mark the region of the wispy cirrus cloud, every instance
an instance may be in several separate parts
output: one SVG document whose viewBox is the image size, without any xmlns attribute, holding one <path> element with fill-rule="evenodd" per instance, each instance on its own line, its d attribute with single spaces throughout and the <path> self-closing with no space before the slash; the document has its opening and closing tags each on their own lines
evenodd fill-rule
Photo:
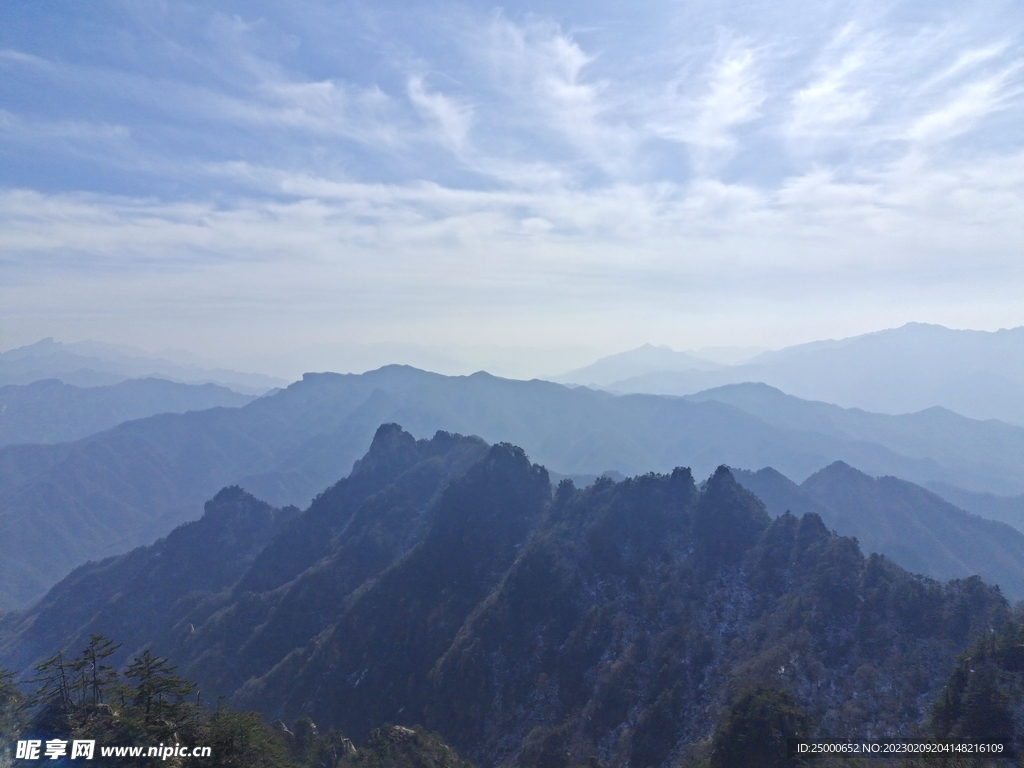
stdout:
<svg viewBox="0 0 1024 768">
<path fill-rule="evenodd" d="M 702 176 L 714 173 L 721 162 L 732 156 L 739 142 L 736 130 L 758 119 L 762 105 L 767 97 L 758 68 L 757 53 L 751 46 L 735 41 L 723 47 L 722 51 L 706 64 L 696 87 L 687 77 L 675 77 L 666 88 L 662 97 L 645 108 L 651 113 L 643 127 L 645 134 L 681 144 L 689 150 L 695 172 Z"/>
<path fill-rule="evenodd" d="M 424 118 L 435 124 L 438 130 L 437 140 L 457 154 L 466 143 L 473 120 L 473 109 L 468 105 L 462 104 L 440 92 L 427 90 L 422 76 L 411 76 L 408 82 L 408 94 L 412 103 Z"/>
<path fill-rule="evenodd" d="M 1024 93 L 1024 83 L 1018 77 L 1021 72 L 1021 63 L 1016 63 L 995 74 L 971 80 L 946 96 L 942 103 L 936 108 L 917 118 L 910 126 L 907 136 L 913 141 L 931 144 L 948 140 L 969 133 L 981 120 L 1011 106 L 1014 99 Z"/>
<path fill-rule="evenodd" d="M 102 302 L 104 318 L 121 294 L 144 293 L 152 306 L 201 305 L 207 315 L 242 319 L 242 307 L 267 306 L 284 313 L 300 297 L 340 334 L 376 327 L 379 340 L 420 334 L 513 336 L 521 344 L 556 334 L 561 343 L 648 341 L 647 327 L 705 328 L 705 336 L 678 344 L 793 341 L 784 319 L 770 332 L 750 312 L 784 318 L 799 296 L 828 295 L 821 322 L 838 308 L 854 319 L 868 296 L 892 290 L 910 299 L 886 304 L 885 317 L 956 322 L 956 287 L 971 286 L 973 314 L 986 290 L 992 295 L 990 322 L 1011 323 L 1005 291 L 1024 286 L 1024 140 L 1013 127 L 1024 117 L 1024 33 L 994 6 L 959 15 L 945 2 L 911 25 L 900 18 L 901 4 L 853 8 L 844 15 L 749 2 L 732 10 L 709 3 L 685 9 L 667 2 L 644 6 L 642 26 L 625 11 L 602 6 L 545 16 L 523 7 L 479 11 L 440 3 L 430 8 L 301 6 L 291 16 L 259 4 L 240 16 L 139 4 L 133 17 L 108 14 L 109 56 L 70 38 L 62 49 L 0 32 L 0 69 L 9 85 L 0 104 L 0 301 L 6 307 L 49 307 L 41 316 L 63 317 L 49 297 L 62 295 L 77 326 Z M 716 306 L 734 306 L 751 319 L 747 338 L 718 338 L 709 324 Z M 147 304 L 125 301 L 125 314 L 145 313 Z M 93 291 L 75 294 L 67 286 L 84 281 Z M 308 332 L 312 314 L 292 331 Z"/>
<path fill-rule="evenodd" d="M 810 81 L 792 95 L 792 113 L 785 131 L 796 145 L 809 140 L 832 139 L 845 140 L 871 116 L 874 105 L 870 84 L 879 74 L 866 71 L 870 63 L 879 64 L 883 54 L 881 43 L 875 38 L 858 39 L 853 26 L 846 26 L 829 47 Z"/>
</svg>

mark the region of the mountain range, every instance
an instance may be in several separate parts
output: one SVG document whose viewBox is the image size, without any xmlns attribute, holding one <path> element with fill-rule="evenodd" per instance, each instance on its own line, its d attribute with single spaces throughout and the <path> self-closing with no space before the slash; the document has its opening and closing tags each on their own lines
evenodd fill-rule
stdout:
<svg viewBox="0 0 1024 768">
<path fill-rule="evenodd" d="M 729 366 L 715 361 L 703 358 L 692 352 L 676 351 L 665 345 L 646 344 L 641 347 L 605 357 L 587 366 L 551 378 L 562 383 L 591 385 L 597 387 L 611 387 L 622 381 L 652 373 L 698 371 L 710 372 L 726 370 Z"/>
<path fill-rule="evenodd" d="M 76 387 L 51 378 L 24 385 L 8 385 L 0 387 L 0 447 L 14 444 L 71 442 L 105 430 L 124 422 L 162 413 L 182 413 L 220 407 L 239 407 L 253 401 L 253 395 L 244 395 L 214 384 L 191 385 L 153 378 L 125 380 L 117 384 L 91 387 Z"/>
<path fill-rule="evenodd" d="M 928 488 L 954 505 L 988 518 L 1005 522 L 1024 532 L 1024 495 L 1002 496 L 985 492 L 970 492 L 943 482 L 927 483 Z"/>
<path fill-rule="evenodd" d="M 1024 598 L 1024 533 L 1007 524 L 969 513 L 922 487 L 894 477 L 872 477 L 842 462 L 835 462 L 797 485 L 770 467 L 757 471 L 733 470 L 737 481 L 764 502 L 769 513 L 776 516 L 789 512 L 800 515 L 817 514 L 829 528 L 856 539 L 864 551 L 881 553 L 908 570 L 945 581 L 977 574 L 1015 600 Z"/>
<path fill-rule="evenodd" d="M 760 389 L 729 389 L 716 395 L 744 406 L 711 398 L 686 399 L 644 395 L 620 396 L 545 382 L 504 380 L 483 373 L 451 378 L 398 365 L 359 375 L 311 374 L 285 389 L 240 407 L 155 416 L 130 422 L 72 443 L 0 448 L 0 607 L 23 606 L 38 598 L 76 565 L 152 542 L 185 521 L 198 518 L 203 502 L 224 486 L 237 484 L 274 505 L 305 507 L 316 493 L 347 471 L 368 446 L 378 424 L 397 421 L 421 438 L 440 429 L 520 445 L 539 461 L 566 475 L 616 470 L 625 476 L 689 465 L 697 476 L 706 476 L 720 464 L 745 468 L 772 467 L 797 482 L 839 459 L 872 475 L 894 475 L 917 483 L 944 482 L 976 492 L 1011 494 L 1024 491 L 1024 430 L 1006 425 L 974 421 L 940 410 L 901 418 L 844 412 Z M 789 410 L 772 424 L 757 414 L 763 398 L 782 400 Z"/>
<path fill-rule="evenodd" d="M 720 387 L 690 395 L 686 399 L 695 402 L 717 402 L 731 405 L 775 427 L 805 433 L 821 434 L 855 444 L 881 445 L 900 456 L 930 459 L 943 468 L 938 474 L 934 466 L 894 469 L 888 459 L 880 461 L 866 455 L 850 462 L 872 475 L 895 474 L 921 484 L 947 485 L 978 492 L 1017 494 L 1016 483 L 1010 480 L 1024 455 L 1024 429 L 996 420 L 976 420 L 963 417 L 947 409 L 936 406 L 914 413 L 894 415 L 871 413 L 855 408 L 844 408 L 826 403 L 803 400 L 764 384 L 745 383 Z"/>
<path fill-rule="evenodd" d="M 304 716 L 362 742 L 382 724 L 429 727 L 480 766 L 669 765 L 712 755 L 737 727 L 734 721 L 753 695 L 771 719 L 782 713 L 818 737 L 905 738 L 923 733 L 930 709 L 974 638 L 1011 618 L 1004 596 L 975 577 L 944 584 L 908 573 L 880 555 L 864 556 L 854 540 L 831 533 L 816 513 L 771 515 L 723 466 L 698 487 L 685 468 L 616 482 L 605 477 L 583 490 L 564 480 L 553 489 L 548 473 L 517 447 L 444 433 L 420 441 L 394 424 L 377 429 L 369 450 L 349 475 L 318 496 L 306 511 L 276 509 L 235 486 L 223 489 L 206 505 L 205 514 L 152 545 L 76 569 L 32 608 L 0 617 L 0 662 L 20 672 L 60 648 L 75 648 L 97 633 L 123 643 L 113 665 L 145 649 L 170 657 L 212 702 L 217 697 L 287 723 Z"/>
<path fill-rule="evenodd" d="M 1024 327 L 994 331 L 954 330 L 936 325 L 910 323 L 901 327 L 839 340 L 818 341 L 763 353 L 737 365 L 718 365 L 667 349 L 648 346 L 607 358 L 557 377 L 560 382 L 594 385 L 618 392 L 684 395 L 733 383 L 762 382 L 801 398 L 889 414 L 912 413 L 937 405 L 974 419 L 996 419 L 1024 426 L 1024 403 L 1019 394 L 1024 388 Z"/>
<path fill-rule="evenodd" d="M 200 360 L 186 353 L 167 353 L 182 358 L 175 361 L 128 346 L 89 341 L 64 343 L 47 338 L 35 343 L 0 353 L 0 385 L 27 384 L 52 378 L 78 387 L 94 387 L 116 384 L 126 379 L 159 378 L 182 383 L 199 384 L 214 383 L 244 394 L 261 395 L 275 388 L 287 385 L 285 380 L 257 373 L 248 373 L 207 366 Z"/>
</svg>

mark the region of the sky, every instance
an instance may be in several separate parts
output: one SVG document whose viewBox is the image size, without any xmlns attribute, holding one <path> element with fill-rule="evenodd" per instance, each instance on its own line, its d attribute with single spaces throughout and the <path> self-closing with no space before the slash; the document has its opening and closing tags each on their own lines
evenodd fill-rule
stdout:
<svg viewBox="0 0 1024 768">
<path fill-rule="evenodd" d="M 1024 325 L 1024 8 L 1018 0 L 899 2 L 605 2 L 293 2 L 49 2 L 0 4 L 0 350 L 51 337 L 187 350 L 220 364 L 285 375 L 306 369 L 354 370 L 389 361 L 526 376 L 558 373 L 642 343 L 771 348 L 918 322 L 987 330 Z"/>
</svg>

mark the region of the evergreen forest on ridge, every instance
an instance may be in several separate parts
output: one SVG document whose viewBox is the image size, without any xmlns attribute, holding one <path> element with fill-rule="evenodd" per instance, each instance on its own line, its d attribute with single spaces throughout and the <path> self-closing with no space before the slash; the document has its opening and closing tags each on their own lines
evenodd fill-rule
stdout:
<svg viewBox="0 0 1024 768">
<path fill-rule="evenodd" d="M 1024 668 L 1022 617 L 1000 590 L 975 576 L 942 583 L 913 573 L 833 532 L 816 512 L 770 514 L 724 465 L 698 484 L 688 468 L 616 481 L 603 476 L 584 488 L 552 477 L 516 446 L 443 432 L 419 441 L 396 424 L 384 424 L 350 474 L 317 496 L 307 510 L 273 507 L 236 486 L 224 488 L 207 503 L 204 515 L 151 545 L 77 568 L 32 606 L 0 617 L 0 662 L 17 679 L 43 681 L 34 708 L 18 708 L 19 688 L 5 685 L 5 724 L 42 733 L 94 732 L 117 743 L 166 730 L 219 745 L 223 765 L 347 765 L 607 766 L 783 766 L 786 736 L 875 739 L 941 738 L 1017 740 L 1024 732 L 1019 702 Z M 105 692 L 83 677 L 80 686 L 54 684 L 53 667 L 82 670 L 91 660 L 108 672 Z M 145 714 L 151 693 L 140 673 L 160 682 L 162 717 Z"/>
</svg>

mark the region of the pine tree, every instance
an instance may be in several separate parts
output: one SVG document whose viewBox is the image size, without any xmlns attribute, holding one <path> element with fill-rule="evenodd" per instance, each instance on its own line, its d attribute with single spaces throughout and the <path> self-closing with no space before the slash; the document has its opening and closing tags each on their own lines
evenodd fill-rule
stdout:
<svg viewBox="0 0 1024 768">
<path fill-rule="evenodd" d="M 73 672 L 63 650 L 36 665 L 37 676 L 31 681 L 40 684 L 35 697 L 36 703 L 45 707 L 65 714 L 72 708 L 72 676 Z"/>
<path fill-rule="evenodd" d="M 15 684 L 13 673 L 4 668 L 0 668 L 0 744 L 9 744 L 15 739 L 21 731 L 24 722 L 25 706 L 25 700 Z"/>
<path fill-rule="evenodd" d="M 82 652 L 82 656 L 88 676 L 88 688 L 91 699 L 91 705 L 95 707 L 103 703 L 103 694 L 105 689 L 117 679 L 117 673 L 113 666 L 102 663 L 108 658 L 114 654 L 121 646 L 110 639 L 98 634 L 91 634 L 89 646 Z"/>
<path fill-rule="evenodd" d="M 168 714 L 165 710 L 176 711 L 183 698 L 194 688 L 194 684 L 174 674 L 177 667 L 170 665 L 169 659 L 155 656 L 147 648 L 127 666 L 125 677 L 138 680 L 133 692 L 133 703 L 143 710 L 143 723 L 149 724 L 158 718 Z"/>
</svg>

